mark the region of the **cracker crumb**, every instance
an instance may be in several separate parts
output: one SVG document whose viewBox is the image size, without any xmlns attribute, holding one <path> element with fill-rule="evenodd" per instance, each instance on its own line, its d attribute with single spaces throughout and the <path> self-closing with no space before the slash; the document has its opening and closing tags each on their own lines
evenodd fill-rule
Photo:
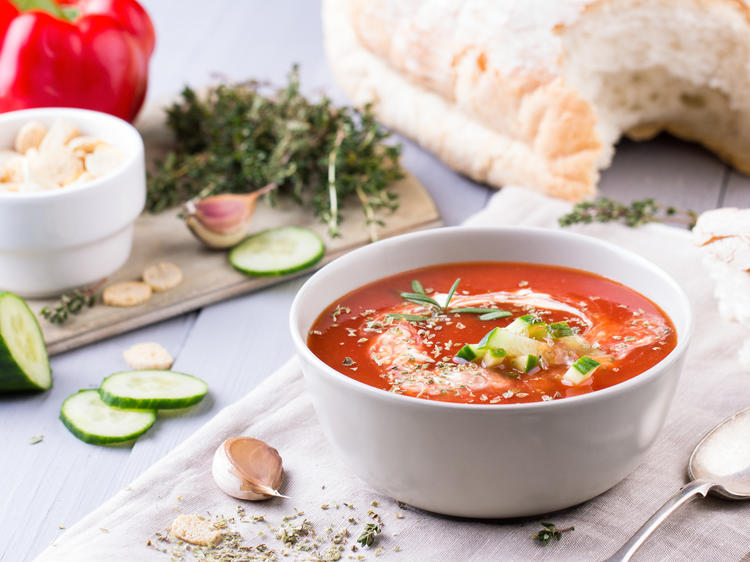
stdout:
<svg viewBox="0 0 750 562">
<path fill-rule="evenodd" d="M 132 346 L 123 352 L 123 356 L 126 363 L 134 370 L 145 370 L 149 369 L 164 370 L 169 369 L 173 363 L 173 358 L 165 348 L 159 344 L 154 342 L 143 342 Z"/>
<path fill-rule="evenodd" d="M 217 543 L 222 538 L 222 532 L 216 529 L 212 523 L 204 518 L 196 514 L 181 514 L 173 522 L 171 528 L 172 533 L 178 538 L 189 543 L 202 546 L 209 546 Z"/>
<path fill-rule="evenodd" d="M 142 274 L 143 281 L 149 285 L 155 292 L 163 292 L 174 288 L 181 284 L 183 280 L 183 275 L 181 269 L 173 263 L 167 262 L 163 262 L 147 267 Z"/>
</svg>

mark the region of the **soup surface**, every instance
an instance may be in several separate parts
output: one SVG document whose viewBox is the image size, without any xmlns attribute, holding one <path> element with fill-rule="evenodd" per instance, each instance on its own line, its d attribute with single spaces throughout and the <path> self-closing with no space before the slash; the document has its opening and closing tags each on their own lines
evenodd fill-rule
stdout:
<svg viewBox="0 0 750 562">
<path fill-rule="evenodd" d="M 483 404 L 504 404 L 554 400 L 602 389 L 635 377 L 663 359 L 676 346 L 676 332 L 669 318 L 656 304 L 628 287 L 591 273 L 563 267 L 509 262 L 471 262 L 439 265 L 405 272 L 370 283 L 344 296 L 326 308 L 309 331 L 307 343 L 312 352 L 331 367 L 356 380 L 387 391 L 433 400 Z"/>
</svg>

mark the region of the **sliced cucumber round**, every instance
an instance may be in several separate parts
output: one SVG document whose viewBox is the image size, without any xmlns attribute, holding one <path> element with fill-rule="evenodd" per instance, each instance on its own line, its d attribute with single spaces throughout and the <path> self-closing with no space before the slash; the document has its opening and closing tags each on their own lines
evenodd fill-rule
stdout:
<svg viewBox="0 0 750 562">
<path fill-rule="evenodd" d="M 203 399 L 208 391 L 208 386 L 204 381 L 196 377 L 186 374 L 163 370 L 138 370 L 116 373 L 104 379 L 99 389 L 99 393 L 103 402 L 109 405 L 122 408 L 146 409 L 150 410 L 183 408 L 195 404 Z"/>
<path fill-rule="evenodd" d="M 148 410 L 122 409 L 110 406 L 101 400 L 97 389 L 83 390 L 67 398 L 62 405 L 60 415 L 61 420 L 71 433 L 84 442 L 92 444 L 109 444 L 125 442 L 134 439 L 142 434 L 152 426 L 156 418 L 156 411 Z"/>
<path fill-rule="evenodd" d="M 46 347 L 38 321 L 23 299 L 9 292 L 2 292 L 0 296 L 0 392 L 31 390 L 46 390 L 52 386 L 52 377 Z"/>
<path fill-rule="evenodd" d="M 266 230 L 250 236 L 229 252 L 229 260 L 233 267 L 246 274 L 259 276 L 280 275 L 291 273 L 304 269 L 316 263 L 323 257 L 325 250 L 323 241 L 318 234 L 306 228 L 291 226 L 285 226 Z"/>
</svg>

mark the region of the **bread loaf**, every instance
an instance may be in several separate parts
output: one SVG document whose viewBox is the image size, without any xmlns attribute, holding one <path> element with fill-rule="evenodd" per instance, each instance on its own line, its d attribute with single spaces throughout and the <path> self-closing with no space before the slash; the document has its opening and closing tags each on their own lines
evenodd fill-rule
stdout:
<svg viewBox="0 0 750 562">
<path fill-rule="evenodd" d="M 636 139 L 646 139 L 664 130 L 682 138 L 698 141 L 743 172 L 750 172 L 750 13 L 745 0 L 323 0 L 323 17 L 326 49 L 336 78 L 356 105 L 372 102 L 380 120 L 419 142 L 457 170 L 490 185 L 518 184 L 571 201 L 594 195 L 600 170 L 610 163 L 616 141 L 624 134 Z"/>
</svg>

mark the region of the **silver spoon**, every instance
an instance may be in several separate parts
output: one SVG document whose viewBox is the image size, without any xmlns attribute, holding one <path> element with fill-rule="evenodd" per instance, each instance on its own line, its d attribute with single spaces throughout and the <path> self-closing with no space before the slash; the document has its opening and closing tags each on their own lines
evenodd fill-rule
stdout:
<svg viewBox="0 0 750 562">
<path fill-rule="evenodd" d="M 679 507 L 701 494 L 704 498 L 709 491 L 725 499 L 740 500 L 750 499 L 750 408 L 746 408 L 722 422 L 710 431 L 698 444 L 693 451 L 689 460 L 688 471 L 691 481 L 685 485 L 652 516 L 608 561 L 629 561 L 636 551 L 668 516 Z"/>
</svg>

